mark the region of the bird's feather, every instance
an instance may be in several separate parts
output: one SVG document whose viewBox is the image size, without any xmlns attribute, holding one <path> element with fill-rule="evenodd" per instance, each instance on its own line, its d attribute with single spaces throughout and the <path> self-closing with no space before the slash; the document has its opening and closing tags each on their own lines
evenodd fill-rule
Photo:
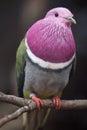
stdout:
<svg viewBox="0 0 87 130">
<path fill-rule="evenodd" d="M 25 39 L 23 39 L 22 42 L 21 42 L 19 47 L 17 51 L 16 60 L 16 73 L 17 81 L 18 91 L 18 95 L 21 97 L 23 97 L 23 87 L 25 74 L 24 73 L 25 63 L 26 65 L 25 58 L 26 52 Z"/>
</svg>

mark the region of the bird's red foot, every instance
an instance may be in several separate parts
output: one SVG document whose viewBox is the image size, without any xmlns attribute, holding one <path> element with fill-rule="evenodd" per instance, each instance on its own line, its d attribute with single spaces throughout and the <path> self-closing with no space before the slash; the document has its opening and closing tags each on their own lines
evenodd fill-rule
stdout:
<svg viewBox="0 0 87 130">
<path fill-rule="evenodd" d="M 54 105 L 55 103 L 55 108 L 58 109 L 60 109 L 61 103 L 60 98 L 59 98 L 56 96 L 54 96 L 53 99 L 52 98 Z"/>
<path fill-rule="evenodd" d="M 40 107 L 43 106 L 43 103 L 41 99 L 36 97 L 37 96 L 32 96 L 32 100 L 36 103 L 37 108 L 40 110 Z"/>
</svg>

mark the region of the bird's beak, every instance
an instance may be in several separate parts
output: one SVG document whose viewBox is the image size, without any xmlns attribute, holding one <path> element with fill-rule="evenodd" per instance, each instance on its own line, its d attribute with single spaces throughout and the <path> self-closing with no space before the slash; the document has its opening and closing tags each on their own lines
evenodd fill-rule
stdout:
<svg viewBox="0 0 87 130">
<path fill-rule="evenodd" d="M 72 17 L 67 17 L 67 21 L 68 20 L 72 23 L 76 24 L 76 20 Z"/>
</svg>

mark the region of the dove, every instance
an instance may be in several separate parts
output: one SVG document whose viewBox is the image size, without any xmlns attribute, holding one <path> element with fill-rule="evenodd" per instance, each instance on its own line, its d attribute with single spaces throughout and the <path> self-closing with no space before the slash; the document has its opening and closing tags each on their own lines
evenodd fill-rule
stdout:
<svg viewBox="0 0 87 130">
<path fill-rule="evenodd" d="M 38 109 L 33 111 L 24 113 L 23 118 L 23 125 L 25 129 L 26 130 L 38 130 L 39 128 L 43 128 L 46 122 L 48 116 L 50 112 L 50 108 L 48 109 L 40 109 L 43 104 L 42 99 L 48 99 L 46 98 L 52 99 L 55 104 L 56 109 L 60 109 L 60 98 L 64 88 L 66 87 L 68 83 L 70 78 L 71 72 L 75 71 L 74 70 L 76 55 L 76 46 L 73 34 L 71 28 L 72 23 L 76 24 L 76 22 L 74 18 L 73 19 L 73 14 L 66 8 L 62 7 L 58 7 L 48 11 L 44 18 L 39 20 L 36 22 L 28 29 L 17 50 L 16 61 L 16 71 L 17 79 L 18 93 L 20 97 L 25 97 L 23 98 L 32 99 L 36 104 L 37 108 Z"/>
</svg>

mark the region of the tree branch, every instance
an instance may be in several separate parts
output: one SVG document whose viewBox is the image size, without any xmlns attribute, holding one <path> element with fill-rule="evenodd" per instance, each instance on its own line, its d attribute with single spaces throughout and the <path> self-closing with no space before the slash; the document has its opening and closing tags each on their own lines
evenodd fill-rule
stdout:
<svg viewBox="0 0 87 130">
<path fill-rule="evenodd" d="M 25 106 L 18 109 L 18 110 L 11 114 L 7 115 L 4 117 L 0 119 L 0 127 L 1 127 L 5 124 L 11 121 L 12 120 L 16 119 L 17 118 L 25 112 L 28 111 L 28 106 Z"/>
<path fill-rule="evenodd" d="M 18 110 L 13 113 L 9 115 L 7 115 L 4 117 L 0 119 L 0 127 L 7 123 L 8 122 L 12 120 L 17 118 L 25 112 L 34 110 L 35 108 L 36 110 L 36 105 L 34 101 L 18 97 L 11 95 L 7 95 L 1 92 L 0 93 L 0 101 L 3 102 L 9 103 L 17 106 L 20 107 Z M 87 100 L 61 100 L 61 105 L 60 109 L 86 109 L 87 107 Z M 55 108 L 55 104 L 53 103 L 51 99 L 45 99 L 47 100 L 42 100 L 43 102 L 43 109 L 44 107 L 47 108 Z"/>
</svg>

